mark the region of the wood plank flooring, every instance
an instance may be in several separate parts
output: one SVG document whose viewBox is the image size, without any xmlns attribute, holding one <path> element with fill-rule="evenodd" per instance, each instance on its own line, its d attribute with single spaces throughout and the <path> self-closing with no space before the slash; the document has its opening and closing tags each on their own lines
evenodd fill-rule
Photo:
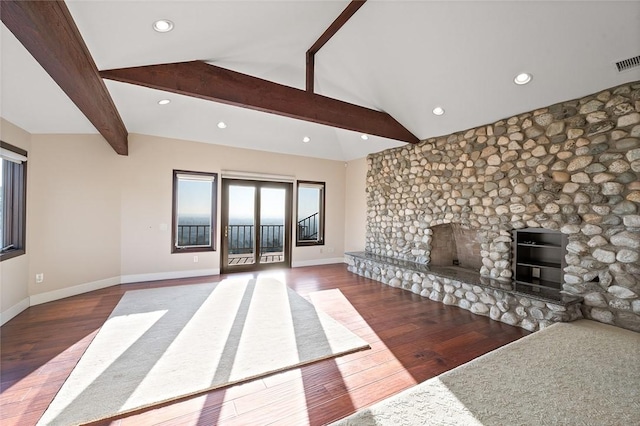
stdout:
<svg viewBox="0 0 640 426">
<path fill-rule="evenodd" d="M 264 272 L 259 274 L 275 275 L 300 294 L 367 341 L 372 349 L 324 361 L 149 409 L 95 424 L 130 425 L 322 425 L 338 419 L 528 334 L 525 330 L 506 325 L 455 307 L 447 306 L 348 272 L 343 264 Z M 29 308 L 0 328 L 0 423 L 4 425 L 35 425 L 121 297 L 127 290 L 218 281 L 228 276 L 221 276 L 121 285 Z"/>
</svg>

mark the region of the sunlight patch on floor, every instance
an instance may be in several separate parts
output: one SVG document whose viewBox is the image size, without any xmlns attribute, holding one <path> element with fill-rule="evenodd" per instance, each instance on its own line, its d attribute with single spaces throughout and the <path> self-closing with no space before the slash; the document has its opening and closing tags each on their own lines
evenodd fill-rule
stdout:
<svg viewBox="0 0 640 426">
<path fill-rule="evenodd" d="M 316 308 L 323 311 L 348 328 L 358 336 L 370 342 L 375 342 L 370 350 L 380 354 L 384 363 L 393 363 L 402 369 L 402 364 L 393 354 L 350 302 L 338 288 L 310 293 L 309 297 Z M 354 374 L 350 373 L 350 363 L 359 363 L 358 353 L 335 359 L 337 366 L 341 373 L 345 387 L 351 391 L 370 383 L 370 378 L 366 376 L 367 370 Z M 418 383 L 409 372 L 403 369 L 396 374 L 398 379 L 415 384 Z M 358 400 L 358 394 L 349 392 L 353 406 L 357 408 L 362 406 L 362 401 Z M 376 365 L 372 363 L 371 370 L 375 371 Z M 375 335 L 375 340 L 371 338 Z"/>
</svg>

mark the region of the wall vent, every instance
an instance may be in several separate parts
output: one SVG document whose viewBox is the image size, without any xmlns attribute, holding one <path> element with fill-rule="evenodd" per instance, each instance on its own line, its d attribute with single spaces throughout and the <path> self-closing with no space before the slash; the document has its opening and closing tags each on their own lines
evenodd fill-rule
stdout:
<svg viewBox="0 0 640 426">
<path fill-rule="evenodd" d="M 634 57 L 623 60 L 615 63 L 616 66 L 619 73 L 620 72 L 625 71 L 630 69 L 635 68 L 640 66 L 640 55 Z"/>
</svg>

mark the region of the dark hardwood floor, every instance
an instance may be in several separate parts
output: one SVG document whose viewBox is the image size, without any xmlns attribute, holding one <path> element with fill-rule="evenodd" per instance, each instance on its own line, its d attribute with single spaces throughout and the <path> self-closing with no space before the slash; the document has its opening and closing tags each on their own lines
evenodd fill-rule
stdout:
<svg viewBox="0 0 640 426">
<path fill-rule="evenodd" d="M 320 425 L 336 420 L 528 334 L 525 330 L 494 321 L 458 308 L 444 305 L 349 273 L 343 264 L 264 272 L 260 274 L 275 274 L 301 295 L 368 342 L 371 349 L 297 368 L 238 385 L 220 389 L 100 423 L 119 425 L 262 425 L 271 424 L 294 425 Z M 127 290 L 218 281 L 227 276 L 221 276 L 121 285 L 29 308 L 0 328 L 0 371 L 1 381 L 0 420 L 1 425 L 35 425 L 121 297 Z"/>
</svg>

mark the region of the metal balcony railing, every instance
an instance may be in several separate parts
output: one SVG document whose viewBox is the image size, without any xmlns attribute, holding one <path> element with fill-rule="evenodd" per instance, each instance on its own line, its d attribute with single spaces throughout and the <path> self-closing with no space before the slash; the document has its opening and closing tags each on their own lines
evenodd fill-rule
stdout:
<svg viewBox="0 0 640 426">
<path fill-rule="evenodd" d="M 211 234 L 210 229 L 210 225 L 178 225 L 177 245 L 180 247 L 199 246 L 206 246 L 210 245 L 210 240 Z"/>
<path fill-rule="evenodd" d="M 254 252 L 254 225 L 228 225 L 228 244 L 229 254 L 248 254 Z M 282 252 L 284 249 L 284 225 L 260 225 L 260 253 Z"/>
<path fill-rule="evenodd" d="M 314 241 L 318 239 L 319 217 L 319 214 L 318 212 L 298 221 L 298 240 L 309 241 Z"/>
<path fill-rule="evenodd" d="M 249 254 L 254 252 L 254 224 L 241 224 L 239 225 L 229 225 L 227 234 L 229 254 Z M 194 246 L 205 246 L 210 244 L 210 225 L 178 225 L 178 245 L 183 247 Z M 265 253 L 282 252 L 284 249 L 284 225 L 260 225 L 260 253 Z M 319 213 L 316 213 L 298 221 L 298 238 L 301 240 L 316 240 L 318 235 L 319 217 Z"/>
</svg>

